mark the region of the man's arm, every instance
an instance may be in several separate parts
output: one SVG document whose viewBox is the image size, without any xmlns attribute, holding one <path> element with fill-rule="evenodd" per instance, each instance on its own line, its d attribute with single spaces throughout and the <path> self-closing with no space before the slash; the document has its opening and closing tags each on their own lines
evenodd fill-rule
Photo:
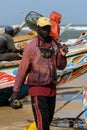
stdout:
<svg viewBox="0 0 87 130">
<path fill-rule="evenodd" d="M 61 46 L 59 49 L 59 53 L 57 54 L 56 61 L 57 67 L 59 70 L 63 70 L 66 66 L 67 65 L 67 61 L 66 54 L 67 54 L 63 49 Z"/>
</svg>

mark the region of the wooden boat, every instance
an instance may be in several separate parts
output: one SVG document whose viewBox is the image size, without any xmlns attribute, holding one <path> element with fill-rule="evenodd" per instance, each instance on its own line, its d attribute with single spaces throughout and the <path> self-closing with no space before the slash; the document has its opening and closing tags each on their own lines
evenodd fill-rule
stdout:
<svg viewBox="0 0 87 130">
<path fill-rule="evenodd" d="M 56 85 L 60 85 L 65 83 L 68 82 L 68 81 L 78 77 L 79 76 L 87 72 L 87 64 L 86 60 L 87 58 L 86 54 L 79 54 L 81 55 L 76 55 L 72 57 L 67 57 L 68 63 L 67 62 L 67 67 L 62 71 L 57 70 L 57 78 L 58 84 Z"/>
<path fill-rule="evenodd" d="M 0 89 L 7 88 L 7 87 L 14 86 L 14 82 L 18 67 L 20 63 L 20 60 L 16 61 L 12 61 L 8 62 L 9 61 L 4 61 L 0 62 Z M 30 28 L 24 27 L 20 30 L 23 31 L 22 34 L 22 35 L 20 35 L 13 37 L 13 38 L 16 48 L 24 48 L 26 46 L 28 39 L 30 41 L 31 40 L 37 35 L 36 31 L 29 31 L 29 29 Z M 67 25 L 63 26 L 61 30 L 62 30 L 61 34 L 61 36 L 63 32 L 67 29 L 68 29 L 68 27 L 72 24 L 65 24 Z M 26 30 L 26 28 L 28 29 L 27 34 L 24 35 L 23 36 L 24 30 Z"/>
<path fill-rule="evenodd" d="M 21 35 L 13 37 L 14 42 L 17 49 L 24 48 L 27 44 L 27 42 L 33 39 L 37 34 L 37 32 L 33 31 L 29 31 L 28 34 L 24 35 Z"/>
<path fill-rule="evenodd" d="M 66 82 L 79 76 L 87 71 L 87 48 L 86 48 L 82 50 L 82 47 L 78 52 L 76 49 L 76 54 L 74 49 L 74 52 L 70 53 L 70 51 L 67 55 L 67 61 L 68 61 L 67 65 L 65 69 L 61 71 L 59 70 L 57 70 L 57 77 L 58 85 L 62 84 Z M 20 60 L 16 61 L 9 61 L 11 62 L 6 61 L 2 61 L 0 64 L 0 89 L 5 88 L 12 86 L 14 86 L 15 77 L 18 69 L 19 63 L 20 65 Z"/>
<path fill-rule="evenodd" d="M 67 61 L 68 61 L 67 65 L 65 69 L 61 71 L 59 70 L 57 70 L 57 86 L 61 85 L 69 81 L 70 80 L 71 80 L 78 77 L 79 76 L 87 72 L 87 48 L 81 48 L 83 47 L 79 48 L 79 50 L 76 49 L 76 51 L 72 49 L 72 51 L 70 51 L 67 55 Z M 20 60 L 16 61 L 4 61 L 0 62 L 0 106 L 4 106 L 9 105 L 9 101 L 8 100 L 12 94 L 12 89 L 14 85 L 15 77 L 18 69 L 19 63 L 20 65 Z M 28 95 L 28 87 L 29 87 L 26 83 L 26 81 L 24 85 L 23 85 L 19 94 L 20 99 L 21 99 Z"/>
</svg>

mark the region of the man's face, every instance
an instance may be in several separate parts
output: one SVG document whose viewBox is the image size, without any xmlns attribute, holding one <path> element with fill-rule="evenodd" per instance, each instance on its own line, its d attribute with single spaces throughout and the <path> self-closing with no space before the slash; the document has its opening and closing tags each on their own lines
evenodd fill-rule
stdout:
<svg viewBox="0 0 87 130">
<path fill-rule="evenodd" d="M 51 26 L 48 25 L 43 27 L 38 27 L 38 33 L 41 38 L 42 36 L 43 41 L 47 43 L 51 42 L 51 38 L 49 34 L 50 34 L 50 32 Z"/>
<path fill-rule="evenodd" d="M 51 26 L 47 25 L 48 26 L 40 27 L 39 26 L 39 30 L 38 33 L 45 38 L 49 37 L 49 33 L 50 33 Z"/>
</svg>

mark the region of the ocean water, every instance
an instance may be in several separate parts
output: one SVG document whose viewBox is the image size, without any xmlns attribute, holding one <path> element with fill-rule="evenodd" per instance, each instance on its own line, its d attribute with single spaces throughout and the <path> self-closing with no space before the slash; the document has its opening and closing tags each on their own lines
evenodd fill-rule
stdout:
<svg viewBox="0 0 87 130">
<path fill-rule="evenodd" d="M 61 38 L 62 42 L 66 42 L 67 40 L 71 39 L 74 40 L 72 39 L 77 39 L 80 35 L 82 32 L 87 31 L 87 25 L 73 25 L 72 27 L 72 25 L 61 35 L 60 40 Z"/>
<path fill-rule="evenodd" d="M 80 35 L 82 32 L 87 31 L 87 25 L 72 25 L 66 29 L 62 34 L 60 38 L 62 41 L 63 42 L 65 42 L 69 40 L 70 38 L 70 40 L 77 39 Z M 24 35 L 30 31 L 29 27 L 25 27 L 21 29 L 23 30 L 21 31 L 16 35 Z M 63 25 L 61 25 L 61 30 L 62 28 L 63 27 L 65 26 Z"/>
<path fill-rule="evenodd" d="M 72 25 L 66 29 L 62 34 L 60 38 L 62 41 L 63 42 L 67 42 L 68 40 L 72 40 L 73 42 L 73 40 L 78 38 L 82 32 L 87 31 L 87 25 Z M 21 35 L 28 33 L 28 31 L 30 31 L 29 27 L 25 27 L 21 29 L 23 30 L 19 32 L 18 35 L 20 35 L 23 34 Z M 63 25 L 61 25 L 61 28 L 65 26 Z"/>
</svg>

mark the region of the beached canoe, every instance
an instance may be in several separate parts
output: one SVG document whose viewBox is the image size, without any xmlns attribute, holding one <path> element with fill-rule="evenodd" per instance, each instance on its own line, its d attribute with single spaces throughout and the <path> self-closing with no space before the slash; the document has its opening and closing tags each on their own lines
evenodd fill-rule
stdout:
<svg viewBox="0 0 87 130">
<path fill-rule="evenodd" d="M 71 80 L 78 77 L 79 76 L 85 73 L 86 71 L 87 73 L 87 49 L 85 48 L 79 48 L 79 52 L 76 48 L 76 51 L 72 49 L 70 51 L 67 55 L 67 61 L 68 61 L 67 65 L 65 69 L 61 71 L 59 70 L 55 71 L 57 72 L 57 86 L 61 85 L 69 81 L 70 80 Z M 6 105 L 5 106 L 9 104 L 9 101 L 8 100 L 12 94 L 15 78 L 18 70 L 18 66 L 19 66 L 21 60 L 16 60 L 18 61 L 4 61 L 0 62 L 0 106 Z M 24 84 L 25 85 L 23 85 L 19 94 L 19 98 L 21 99 L 28 95 L 28 87 L 30 87 L 26 84 L 26 80 Z"/>
<path fill-rule="evenodd" d="M 27 44 L 27 42 L 33 39 L 37 34 L 37 32 L 33 31 L 29 31 L 31 32 L 27 32 L 29 33 L 25 35 L 21 35 L 13 37 L 14 42 L 17 49 L 19 49 L 24 48 Z"/>
<path fill-rule="evenodd" d="M 70 80 L 74 79 L 87 72 L 87 50 L 86 53 L 80 54 L 73 56 L 67 56 L 67 61 L 68 61 L 67 65 L 65 69 L 61 71 L 59 70 L 57 70 L 57 79 L 58 85 L 57 83 L 58 86 L 63 84 L 69 81 Z"/>
<path fill-rule="evenodd" d="M 68 61 L 67 65 L 65 69 L 61 71 L 59 70 L 57 70 L 57 77 L 58 85 L 65 83 L 70 80 L 75 78 L 79 76 L 87 71 L 87 49 L 83 50 L 84 51 L 80 50 L 82 51 L 79 50 L 79 53 L 75 53 L 75 50 L 74 52 L 70 54 L 69 52 L 67 56 L 67 61 Z M 12 86 L 14 86 L 15 77 L 17 73 L 18 67 L 20 63 L 20 60 L 16 61 L 9 61 L 11 62 L 6 61 L 2 61 L 0 64 L 0 89 L 5 88 Z"/>
<path fill-rule="evenodd" d="M 12 86 L 14 86 L 15 77 L 18 69 L 19 63 L 20 65 L 20 60 L 16 61 L 9 61 L 11 62 L 7 61 L 4 61 L 0 62 L 0 89 L 6 88 Z M 13 38 L 16 48 L 21 49 L 19 48 L 24 48 L 26 45 L 28 41 L 29 39 L 29 41 L 33 39 L 37 34 L 36 31 L 32 31 L 32 29 L 30 32 L 28 27 L 23 27 L 20 32 L 19 35 L 20 33 L 20 35 L 13 37 Z M 65 29 L 69 29 L 67 28 L 72 24 L 67 24 L 63 26 L 62 25 L 61 31 L 62 29 L 61 36 L 63 32 L 67 30 Z M 27 35 L 26 33 L 27 31 Z"/>
</svg>

